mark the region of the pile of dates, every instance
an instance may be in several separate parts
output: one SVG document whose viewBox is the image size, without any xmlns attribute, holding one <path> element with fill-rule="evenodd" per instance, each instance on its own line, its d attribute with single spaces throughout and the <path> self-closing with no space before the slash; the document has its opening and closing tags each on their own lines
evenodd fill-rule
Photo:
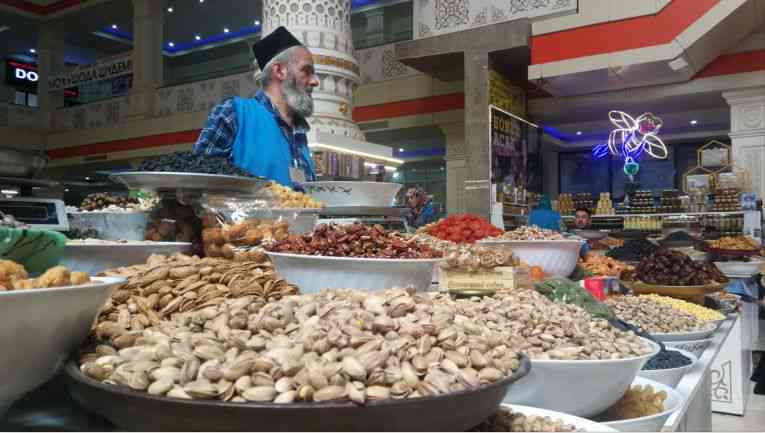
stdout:
<svg viewBox="0 0 765 433">
<path fill-rule="evenodd" d="M 139 171 L 158 172 L 174 172 L 193 173 L 216 174 L 248 177 L 252 177 L 250 174 L 231 163 L 227 157 L 218 157 L 207 155 L 196 154 L 191 151 L 184 151 L 163 155 L 157 158 L 153 159 L 144 160 L 138 168 Z"/>
<path fill-rule="evenodd" d="M 684 286 L 692 286 L 703 285 L 713 282 L 726 282 L 727 278 L 718 270 L 714 264 L 695 262 L 686 255 L 680 252 L 664 249 L 660 249 L 653 255 L 643 258 L 635 270 L 635 275 L 637 279 L 645 283 L 659 285 Z"/>
<path fill-rule="evenodd" d="M 363 258 L 429 259 L 442 257 L 442 253 L 424 244 L 405 239 L 397 232 L 387 231 L 380 225 L 369 226 L 360 224 L 342 225 L 329 225 L 323 224 L 316 227 L 311 234 L 300 236 L 292 235 L 285 240 L 275 241 L 265 246 L 267 251 L 308 255 Z"/>
</svg>

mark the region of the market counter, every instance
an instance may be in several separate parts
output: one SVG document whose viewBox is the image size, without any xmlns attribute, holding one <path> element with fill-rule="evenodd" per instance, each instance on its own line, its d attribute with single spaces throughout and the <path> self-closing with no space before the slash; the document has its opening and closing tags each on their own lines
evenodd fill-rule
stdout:
<svg viewBox="0 0 765 433">
<path fill-rule="evenodd" d="M 729 338 L 737 338 L 731 332 L 736 324 L 740 322 L 741 318 L 738 314 L 736 317 L 723 322 L 693 368 L 687 372 L 675 389 L 685 397 L 682 407 L 669 418 L 661 430 L 666 432 L 683 431 L 712 431 L 712 367 L 722 348 Z"/>
</svg>

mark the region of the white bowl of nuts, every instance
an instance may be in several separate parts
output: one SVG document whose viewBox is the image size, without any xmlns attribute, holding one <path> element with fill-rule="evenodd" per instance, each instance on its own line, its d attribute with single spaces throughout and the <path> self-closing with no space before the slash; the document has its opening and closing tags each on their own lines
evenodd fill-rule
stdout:
<svg viewBox="0 0 765 433">
<path fill-rule="evenodd" d="M 394 183 L 372 182 L 338 181 L 321 181 L 319 182 L 308 182 L 301 184 L 305 191 L 315 199 L 328 207 L 340 207 L 359 206 L 382 207 L 392 207 L 396 196 L 403 184 Z"/>
<path fill-rule="evenodd" d="M 496 415 L 472 431 L 533 432 L 556 432 L 575 431 L 598 432 L 616 432 L 617 430 L 597 422 L 560 412 L 520 405 L 502 404 Z"/>
<path fill-rule="evenodd" d="M 617 359 L 579 360 L 549 359 L 532 359 L 532 368 L 530 374 L 520 380 L 506 397 L 504 402 L 532 406 L 587 417 L 599 414 L 619 400 L 627 390 L 645 363 L 661 349 L 657 344 L 646 339 L 639 338 L 643 345 L 650 346 L 650 350 L 640 355 Z"/>
<path fill-rule="evenodd" d="M 70 353 L 78 347 L 89 333 L 94 319 L 114 289 L 125 281 L 120 277 L 91 278 L 89 283 L 73 286 L 7 291 L 0 291 L 0 317 L 4 323 L 0 327 L 0 345 L 3 349 L 0 355 L 0 370 L 5 372 L 0 392 L 0 420 L 13 402 L 53 377 L 64 364 Z"/>
<path fill-rule="evenodd" d="M 301 293 L 316 293 L 326 288 L 345 289 L 355 289 L 368 291 L 412 287 L 418 291 L 427 291 L 431 286 L 435 265 L 444 259 L 399 259 L 365 258 L 316 256 L 284 253 L 266 252 L 274 264 L 278 276 L 300 288 Z"/>
<path fill-rule="evenodd" d="M 698 360 L 696 356 L 689 352 L 679 349 L 673 348 L 669 348 L 666 353 L 671 358 L 659 361 L 664 364 L 651 365 L 653 360 L 650 360 L 648 364 L 638 373 L 638 376 L 658 382 L 674 388 L 680 381 L 688 370 L 692 368 Z M 647 369 L 650 367 L 658 367 L 660 368 Z M 675 367 L 670 367 L 673 365 L 679 365 Z M 684 366 L 680 363 L 684 361 Z M 686 359 L 682 360 L 684 356 Z M 668 368 L 661 368 L 669 366 Z M 683 355 L 677 356 L 677 354 Z"/>
<path fill-rule="evenodd" d="M 572 273 L 576 266 L 579 256 L 579 252 L 583 244 L 582 240 L 537 240 L 519 241 L 497 240 L 478 241 L 479 245 L 491 248 L 510 248 L 516 257 L 530 266 L 539 266 L 547 275 L 567 277 Z"/>
<path fill-rule="evenodd" d="M 600 416 L 595 419 L 618 419 L 609 421 L 600 421 L 605 425 L 621 431 L 635 432 L 660 431 L 667 420 L 682 405 L 684 398 L 679 392 L 664 384 L 648 379 L 637 377 L 628 393 L 613 407 L 609 408 L 608 413 Z M 633 417 L 642 413 L 646 413 L 647 409 L 651 415 Z"/>
</svg>

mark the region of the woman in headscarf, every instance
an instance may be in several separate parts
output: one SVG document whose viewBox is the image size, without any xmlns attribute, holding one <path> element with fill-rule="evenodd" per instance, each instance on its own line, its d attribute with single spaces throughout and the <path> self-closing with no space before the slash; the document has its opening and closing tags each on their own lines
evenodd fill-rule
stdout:
<svg viewBox="0 0 765 433">
<path fill-rule="evenodd" d="M 406 202 L 409 212 L 407 219 L 408 225 L 413 228 L 417 228 L 426 225 L 435 220 L 435 212 L 433 208 L 432 201 L 422 188 L 417 187 L 415 188 L 410 188 L 406 194 Z"/>
<path fill-rule="evenodd" d="M 560 231 L 561 225 L 561 217 L 559 213 L 552 210 L 551 201 L 548 195 L 542 195 L 538 205 L 529 215 L 529 225 L 535 225 L 541 228 Z"/>
</svg>

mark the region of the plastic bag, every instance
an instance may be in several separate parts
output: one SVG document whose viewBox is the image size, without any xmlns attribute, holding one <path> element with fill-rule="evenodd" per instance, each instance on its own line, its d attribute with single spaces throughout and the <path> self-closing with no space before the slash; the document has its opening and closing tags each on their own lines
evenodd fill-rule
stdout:
<svg viewBox="0 0 765 433">
<path fill-rule="evenodd" d="M 279 209 L 273 208 L 277 202 L 267 194 L 257 196 L 241 197 L 236 198 L 212 195 L 203 196 L 200 202 L 203 227 L 202 238 L 205 254 L 212 257 L 222 257 L 238 260 L 251 260 L 262 259 L 264 253 L 258 247 L 264 243 L 286 239 L 291 234 L 301 235 L 312 231 L 318 219 L 318 211 L 306 209 Z"/>
<path fill-rule="evenodd" d="M 534 284 L 535 290 L 542 294 L 552 301 L 558 301 L 579 306 L 585 310 L 594 317 L 614 320 L 616 317 L 612 310 L 607 306 L 598 302 L 588 291 L 577 283 L 565 278 L 550 278 L 543 282 Z"/>
</svg>

